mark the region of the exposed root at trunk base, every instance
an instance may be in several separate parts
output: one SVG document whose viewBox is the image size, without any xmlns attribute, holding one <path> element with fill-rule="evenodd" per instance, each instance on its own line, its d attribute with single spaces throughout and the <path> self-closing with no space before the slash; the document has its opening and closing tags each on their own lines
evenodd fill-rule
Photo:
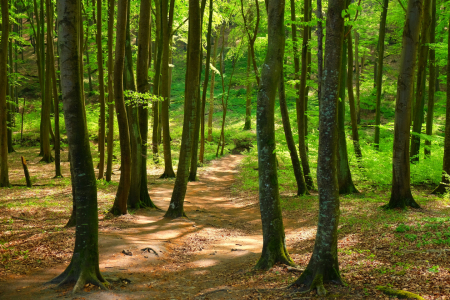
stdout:
<svg viewBox="0 0 450 300">
<path fill-rule="evenodd" d="M 377 286 L 377 289 L 381 291 L 385 294 L 389 296 L 394 296 L 400 299 L 411 299 L 424 300 L 424 298 L 417 294 L 414 294 L 414 293 L 402 290 L 398 290 L 383 286 Z"/>
<path fill-rule="evenodd" d="M 165 171 L 159 178 L 160 179 L 174 178 L 176 177 L 174 173 L 170 174 L 166 173 Z"/>
<path fill-rule="evenodd" d="M 290 287 L 298 287 L 297 291 L 301 293 L 307 293 L 315 289 L 316 289 L 319 296 L 326 296 L 327 292 L 324 286 L 324 283 L 333 283 L 337 285 L 342 285 L 343 283 L 341 278 L 339 272 L 331 268 L 324 270 L 317 270 L 314 272 L 307 268 L 302 274 Z M 326 276 L 323 275 L 327 272 Z"/>
<path fill-rule="evenodd" d="M 169 209 L 164 216 L 164 218 L 172 219 L 181 218 L 183 217 L 188 218 L 184 211 L 185 210 L 181 211 L 171 210 L 169 207 Z"/>
<path fill-rule="evenodd" d="M 296 266 L 292 259 L 290 257 L 288 253 L 285 249 L 284 245 L 277 245 L 282 249 L 276 249 L 274 246 L 273 248 L 269 246 L 264 248 L 260 258 L 254 268 L 254 269 L 259 270 L 268 270 L 273 267 L 277 263 L 293 267 Z M 273 249 L 266 249 L 271 248 Z"/>
<path fill-rule="evenodd" d="M 90 267 L 84 267 L 79 266 L 77 267 L 73 267 L 73 260 L 63 273 L 58 276 L 47 283 L 48 284 L 57 284 L 57 287 L 60 287 L 66 284 L 75 283 L 72 293 L 75 294 L 79 292 L 83 289 L 86 284 L 92 284 L 97 286 L 104 290 L 108 289 L 107 287 L 109 284 L 102 276 L 98 268 Z"/>
</svg>

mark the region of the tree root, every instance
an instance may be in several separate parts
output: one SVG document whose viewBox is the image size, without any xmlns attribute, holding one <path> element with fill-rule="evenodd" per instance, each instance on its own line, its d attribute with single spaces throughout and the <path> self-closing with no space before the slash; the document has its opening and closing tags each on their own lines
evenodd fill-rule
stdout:
<svg viewBox="0 0 450 300">
<path fill-rule="evenodd" d="M 311 291 L 316 290 L 319 296 L 327 296 L 327 291 L 324 286 L 324 276 L 323 274 L 324 270 L 318 270 L 312 271 L 307 268 L 296 281 L 289 286 L 289 288 L 302 285 L 305 287 L 297 289 L 297 292 L 302 293 L 307 293 Z M 342 285 L 343 283 L 339 273 L 333 269 L 328 271 L 328 278 L 325 279 L 326 283 L 330 282 L 338 285 Z"/>
<path fill-rule="evenodd" d="M 402 290 L 398 290 L 394 289 L 384 286 L 377 286 L 377 289 L 381 291 L 385 294 L 389 296 L 394 296 L 401 299 L 410 299 L 425 300 L 420 295 L 410 292 Z"/>
</svg>

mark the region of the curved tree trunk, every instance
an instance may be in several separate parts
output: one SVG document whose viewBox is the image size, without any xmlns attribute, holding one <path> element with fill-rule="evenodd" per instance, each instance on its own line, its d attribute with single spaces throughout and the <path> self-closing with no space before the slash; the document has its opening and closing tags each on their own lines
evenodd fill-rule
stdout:
<svg viewBox="0 0 450 300">
<path fill-rule="evenodd" d="M 8 50 L 9 28 L 9 21 L 8 0 L 1 0 L 2 26 L 2 33 L 0 53 L 0 86 L 4 87 L 0 91 L 0 161 L 0 187 L 10 187 L 8 169 L 8 153 L 7 130 L 7 109 L 6 92 L 7 78 L 7 54 Z"/>
<path fill-rule="evenodd" d="M 337 120 L 339 89 L 341 74 L 342 47 L 344 35 L 344 20 L 341 13 L 345 7 L 345 0 L 329 0 L 328 5 L 326 28 L 327 33 L 325 45 L 325 61 L 322 98 L 320 102 L 319 119 L 319 141 L 318 172 L 317 176 L 319 195 L 319 220 L 313 253 L 306 269 L 293 285 L 305 285 L 304 290 L 310 290 L 317 289 L 317 293 L 321 296 L 326 294 L 324 283 L 333 283 L 342 284 L 339 268 L 337 252 L 337 232 L 340 212 L 339 205 L 339 191 L 336 166 L 337 162 L 337 147 L 338 143 Z"/>
<path fill-rule="evenodd" d="M 114 74 L 114 95 L 120 139 L 121 157 L 121 172 L 119 184 L 114 203 L 111 212 L 116 215 L 125 214 L 127 213 L 127 201 L 129 193 L 131 180 L 131 158 L 130 139 L 128 125 L 128 120 L 124 102 L 123 83 L 123 78 L 125 54 L 126 26 L 127 22 L 127 14 L 128 0 L 118 0 L 118 11 L 117 22 L 115 55 Z"/>
<path fill-rule="evenodd" d="M 76 217 L 75 246 L 71 262 L 64 272 L 50 282 L 61 285 L 70 282 L 75 282 L 74 293 L 81 291 L 87 283 L 95 284 L 104 289 L 106 281 L 102 277 L 99 267 L 98 236 L 98 217 L 96 181 L 89 144 L 89 137 L 81 92 L 81 85 L 79 73 L 79 52 L 77 48 L 77 24 L 80 20 L 77 16 L 79 8 L 78 1 L 59 0 L 58 4 L 59 42 L 63 51 L 61 51 L 61 72 L 62 96 L 64 108 L 65 121 L 71 157 L 71 164 L 73 168 L 72 187 L 76 192 Z"/>
<path fill-rule="evenodd" d="M 377 71 L 375 75 L 376 79 L 375 78 L 376 84 L 376 106 L 375 129 L 375 139 L 374 141 L 376 149 L 379 149 L 380 137 L 380 132 L 381 104 L 382 82 L 383 71 L 384 53 L 384 47 L 386 20 L 389 0 L 383 0 L 383 8 L 381 16 L 380 26 L 379 30 L 378 51 L 378 56 Z"/>
<path fill-rule="evenodd" d="M 279 194 L 275 147 L 274 113 L 276 93 L 280 79 L 283 74 L 283 64 L 285 44 L 284 15 L 285 0 L 270 0 L 268 4 L 268 42 L 267 51 L 261 74 L 261 78 L 258 89 L 257 104 L 257 133 L 258 155 L 259 177 L 259 199 L 263 233 L 263 247 L 261 256 L 255 267 L 257 269 L 270 269 L 274 264 L 279 263 L 290 265 L 295 265 L 288 253 L 285 242 L 285 236 Z"/>
<path fill-rule="evenodd" d="M 189 23 L 188 40 L 187 67 L 185 86 L 184 118 L 181 145 L 177 175 L 168 211 L 166 212 L 165 217 L 174 218 L 185 216 L 183 205 L 186 193 L 189 173 L 189 169 L 191 157 L 192 144 L 194 136 L 194 132 L 196 113 L 196 108 L 199 103 L 199 80 L 200 56 L 201 46 L 200 42 L 201 38 L 201 17 L 199 3 L 195 0 L 189 0 Z"/>
<path fill-rule="evenodd" d="M 400 70 L 397 86 L 397 92 L 394 129 L 393 158 L 393 177 L 390 201 L 384 208 L 404 208 L 408 206 L 419 208 L 412 195 L 410 185 L 409 141 L 410 137 L 411 103 L 413 95 L 413 85 L 414 73 L 416 65 L 417 52 L 419 41 L 419 31 L 424 9 L 424 0 L 409 0 L 408 5 L 405 25 L 403 31 L 402 48 Z"/>
</svg>

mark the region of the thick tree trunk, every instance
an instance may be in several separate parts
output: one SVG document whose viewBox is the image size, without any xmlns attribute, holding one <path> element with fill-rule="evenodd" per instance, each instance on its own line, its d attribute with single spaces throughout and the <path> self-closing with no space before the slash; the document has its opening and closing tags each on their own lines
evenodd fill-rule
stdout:
<svg viewBox="0 0 450 300">
<path fill-rule="evenodd" d="M 260 83 L 258 88 L 257 105 L 257 133 L 258 155 L 259 177 L 259 199 L 263 233 L 263 247 L 261 256 L 255 267 L 257 269 L 270 269 L 274 264 L 279 263 L 290 265 L 295 265 L 288 253 L 285 242 L 285 236 L 279 194 L 275 147 L 276 147 L 275 139 L 274 114 L 276 93 L 281 76 L 283 76 L 283 64 L 285 44 L 284 15 L 285 0 L 270 0 L 268 4 L 268 43 L 266 57 L 262 70 Z"/>
<path fill-rule="evenodd" d="M 419 43 L 419 33 L 421 21 L 424 10 L 424 0 L 409 0 L 405 24 L 403 32 L 401 60 L 400 65 L 400 72 L 397 85 L 397 94 L 395 114 L 393 151 L 393 175 L 391 195 L 389 203 L 384 208 L 404 208 L 408 206 L 419 208 L 412 195 L 410 185 L 409 141 L 410 137 L 411 103 L 413 95 L 413 85 L 414 73 L 416 65 L 417 51 Z"/>
<path fill-rule="evenodd" d="M 283 128 L 292 163 L 293 169 L 297 184 L 297 195 L 309 194 L 304 179 L 303 171 L 301 165 L 293 137 L 289 117 L 286 100 L 285 88 L 284 77 L 283 73 L 280 79 L 278 88 L 279 94 L 280 109 L 282 117 Z"/>
<path fill-rule="evenodd" d="M 76 194 L 76 217 L 75 246 L 71 262 L 64 272 L 50 282 L 61 285 L 70 282 L 75 282 L 74 293 L 81 291 L 87 283 L 95 284 L 104 289 L 106 281 L 102 277 L 99 268 L 98 235 L 98 217 L 96 181 L 89 144 L 89 138 L 81 92 L 81 85 L 79 73 L 79 53 L 77 49 L 77 36 L 76 31 L 79 20 L 77 16 L 79 7 L 77 1 L 59 0 L 58 4 L 59 42 L 64 51 L 61 51 L 61 58 L 62 96 L 64 108 L 65 121 L 71 157 L 71 164 L 73 168 L 72 187 Z"/>
<path fill-rule="evenodd" d="M 439 185 L 432 193 L 435 194 L 443 194 L 447 192 L 450 187 L 450 177 L 449 179 L 450 171 L 450 93 L 447 92 L 446 107 L 446 113 L 445 136 L 444 152 L 443 161 L 443 171 L 441 183 Z M 449 30 L 448 47 L 449 45 L 448 56 L 448 61 L 450 61 L 450 32 Z M 450 91 L 450 78 L 447 77 L 447 91 Z M 450 73 L 450 62 L 447 65 L 447 73 Z M 450 20 L 449 22 L 449 29 L 450 27 Z"/>
<path fill-rule="evenodd" d="M 104 174 L 105 148 L 105 134 L 106 116 L 105 105 L 104 80 L 103 61 L 102 38 L 102 0 L 97 0 L 97 32 L 96 36 L 97 52 L 99 92 L 100 115 L 99 118 L 99 130 L 98 141 L 99 157 L 100 159 L 99 164 L 98 179 L 103 179 Z"/>
<path fill-rule="evenodd" d="M 8 0 L 1 0 L 2 26 L 2 32 L 0 54 L 0 86 L 4 87 L 0 91 L 0 187 L 10 187 L 8 169 L 8 153 L 7 130 L 7 108 L 6 93 L 7 79 L 7 54 L 8 50 L 9 28 L 9 17 Z"/>
<path fill-rule="evenodd" d="M 208 142 L 212 142 L 212 124 L 214 109 L 214 96 L 215 76 L 216 71 L 212 71 L 211 74 L 210 96 L 209 103 L 208 127 L 208 139 L 207 137 Z M 213 58 L 211 64 L 215 67 L 217 48 L 219 35 L 217 33 L 216 35 L 214 45 Z"/>
<path fill-rule="evenodd" d="M 380 24 L 379 30 L 378 51 L 378 56 L 377 71 L 375 75 L 376 79 L 375 78 L 376 84 L 376 106 L 375 129 L 375 136 L 374 143 L 376 149 L 379 149 L 380 136 L 381 104 L 382 82 L 383 71 L 384 53 L 384 47 L 386 20 L 389 0 L 383 0 L 383 7 Z"/>
<path fill-rule="evenodd" d="M 159 178 L 175 178 L 175 173 L 173 169 L 171 152 L 169 118 L 169 102 L 170 104 L 169 91 L 170 87 L 169 80 L 169 47 L 172 30 L 172 23 L 174 7 L 172 0 L 169 12 L 168 0 L 161 0 L 161 10 L 162 14 L 161 23 L 163 40 L 162 38 L 162 66 L 161 86 L 160 93 L 163 100 L 161 104 L 161 117 L 163 141 L 164 157 L 164 172 Z"/>
<path fill-rule="evenodd" d="M 429 58 L 430 62 L 429 73 L 429 87 L 427 113 L 426 130 L 426 134 L 430 137 L 433 133 L 433 129 L 434 107 L 435 98 L 434 96 L 436 88 L 436 68 L 435 51 L 433 47 L 429 49 Z M 430 44 L 434 44 L 435 42 L 436 13 L 436 0 L 432 0 L 432 19 L 430 29 Z M 426 158 L 431 156 L 431 140 L 427 139 L 425 142 L 424 153 L 424 157 Z"/>
<path fill-rule="evenodd" d="M 416 88 L 415 102 L 413 118 L 413 124 L 411 140 L 411 149 L 410 156 L 411 162 L 419 162 L 420 140 L 420 135 L 422 131 L 422 125 L 424 118 L 424 107 L 426 88 L 425 89 L 426 76 L 426 72 L 429 48 L 428 44 L 430 40 L 431 14 L 431 0 L 424 2 L 423 13 L 423 23 L 421 28 L 420 41 L 418 60 L 418 66 Z"/>
<path fill-rule="evenodd" d="M 298 98 L 296 102 L 297 108 L 297 120 L 299 143 L 299 151 L 305 177 L 305 181 L 309 190 L 314 189 L 313 181 L 310 170 L 308 159 L 305 130 L 306 120 L 306 114 L 305 116 L 306 108 L 306 103 L 307 91 L 306 84 L 307 86 L 308 53 L 308 49 L 309 35 L 308 26 L 305 25 L 303 31 L 301 72 L 299 90 L 298 94 Z M 309 1 L 305 1 L 304 14 L 304 22 L 309 22 L 309 12 L 311 8 L 309 5 Z"/>
<path fill-rule="evenodd" d="M 345 0 L 329 0 L 328 5 L 326 28 L 327 33 L 325 45 L 325 62 L 322 99 L 320 100 L 319 119 L 319 141 L 318 172 L 317 176 L 319 195 L 319 220 L 313 253 L 306 269 L 293 285 L 304 285 L 301 289 L 306 290 L 317 289 L 318 294 L 322 296 L 326 294 L 324 283 L 331 283 L 342 284 L 339 268 L 337 252 L 337 232 L 340 214 L 339 191 L 336 166 L 337 166 L 337 146 L 338 142 L 337 119 L 339 90 L 341 66 L 344 32 L 344 20 L 341 14 L 345 7 Z"/>
<path fill-rule="evenodd" d="M 118 11 L 117 22 L 115 55 L 114 76 L 114 96 L 120 137 L 121 159 L 121 172 L 119 184 L 115 200 L 111 212 L 116 215 L 127 213 L 127 201 L 129 193 L 131 180 L 131 154 L 128 121 L 124 100 L 123 85 L 123 77 L 125 53 L 126 27 L 127 21 L 127 12 L 128 0 L 118 0 Z"/>
<path fill-rule="evenodd" d="M 106 177 L 106 181 L 109 182 L 111 181 L 112 169 L 113 149 L 114 137 L 114 105 L 113 74 L 113 37 L 114 15 L 115 0 L 108 0 L 108 104 L 108 124 L 107 147 L 107 158 Z"/>
<path fill-rule="evenodd" d="M 189 0 L 189 26 L 188 37 L 187 70 L 186 74 L 185 91 L 184 118 L 181 144 L 178 169 L 174 187 L 168 211 L 166 212 L 165 217 L 174 218 L 185 216 L 183 207 L 185 195 L 186 194 L 191 156 L 192 144 L 194 136 L 194 132 L 196 113 L 196 109 L 200 98 L 198 85 L 199 81 L 200 56 L 201 46 L 200 42 L 201 38 L 201 17 L 199 3 L 195 0 Z"/>
</svg>

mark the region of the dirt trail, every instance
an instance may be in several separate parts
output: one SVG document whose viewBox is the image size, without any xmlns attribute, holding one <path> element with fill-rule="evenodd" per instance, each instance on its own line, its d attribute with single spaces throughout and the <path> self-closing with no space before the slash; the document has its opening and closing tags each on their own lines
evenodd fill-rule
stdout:
<svg viewBox="0 0 450 300">
<path fill-rule="evenodd" d="M 95 287 L 89 286 L 78 296 L 87 299 L 190 299 L 207 297 L 216 299 L 235 298 L 228 288 L 233 282 L 233 276 L 248 270 L 258 259 L 262 243 L 258 205 L 231 198 L 230 193 L 239 162 L 243 157 L 239 155 L 230 155 L 214 162 L 200 174 L 198 182 L 189 183 L 184 209 L 189 219 L 184 218 L 172 220 L 164 219 L 163 215 L 169 204 L 174 182 L 166 180 L 153 186 L 150 191 L 152 199 L 163 211 L 140 210 L 130 217 L 134 225 L 125 229 L 108 228 L 99 232 L 100 268 L 105 278 L 112 283 L 112 289 L 108 291 L 100 291 Z M 8 281 L 0 283 L 0 299 L 54 299 L 58 297 L 71 298 L 71 287 L 56 288 L 52 286 L 43 286 L 43 283 L 62 272 L 67 265 L 60 265 L 54 268 L 40 271 L 24 276 L 10 277 Z M 131 256 L 123 254 L 122 250 L 131 251 Z M 143 248 L 152 248 L 144 253 Z"/>
</svg>

